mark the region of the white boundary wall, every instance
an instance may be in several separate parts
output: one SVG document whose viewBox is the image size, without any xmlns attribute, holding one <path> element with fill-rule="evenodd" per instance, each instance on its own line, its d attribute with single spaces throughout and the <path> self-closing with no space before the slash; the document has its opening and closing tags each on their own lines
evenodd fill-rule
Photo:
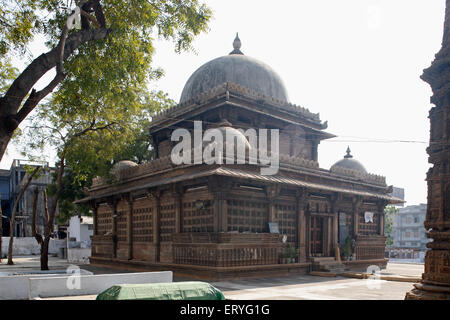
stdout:
<svg viewBox="0 0 450 320">
<path fill-rule="evenodd" d="M 34 237 L 14 237 L 13 246 L 13 256 L 28 255 L 40 255 L 40 246 L 37 242 Z M 49 254 L 57 254 L 60 247 L 66 248 L 66 240 L 51 239 L 49 245 Z M 8 237 L 2 237 L 2 254 L 5 255 L 8 253 L 8 250 L 10 238 Z"/>
<path fill-rule="evenodd" d="M 83 263 L 88 264 L 89 262 L 89 257 L 91 254 L 91 248 L 70 248 L 69 247 L 67 256 L 69 264 L 70 263 L 77 263 L 75 264 Z"/>
<path fill-rule="evenodd" d="M 63 274 L 51 274 L 51 270 L 48 273 L 34 274 L 19 275 L 11 276 L 0 276 L 0 300 L 25 300 L 29 298 L 30 287 L 29 278 L 47 278 L 53 276 L 60 276 Z M 93 273 L 85 270 L 80 270 L 81 274 L 91 274 Z"/>
<path fill-rule="evenodd" d="M 38 298 L 85 295 L 95 295 L 100 293 L 114 285 L 121 284 L 165 283 L 164 282 L 173 282 L 173 275 L 172 271 L 165 271 L 161 272 L 126 273 L 120 274 L 88 275 L 76 275 L 76 274 L 65 276 L 29 278 L 29 299 Z"/>
</svg>

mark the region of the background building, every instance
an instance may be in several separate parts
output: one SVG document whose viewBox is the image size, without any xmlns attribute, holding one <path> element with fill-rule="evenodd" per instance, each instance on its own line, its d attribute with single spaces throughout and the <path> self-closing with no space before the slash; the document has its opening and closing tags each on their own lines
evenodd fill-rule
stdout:
<svg viewBox="0 0 450 320">
<path fill-rule="evenodd" d="M 405 189 L 403 188 L 395 187 L 394 185 L 393 190 L 394 191 L 390 194 L 394 197 L 400 199 L 404 201 L 405 199 Z M 404 203 L 403 202 L 401 203 L 394 204 L 394 206 L 400 207 L 404 207 Z"/>
<path fill-rule="evenodd" d="M 418 259 L 423 261 L 425 254 L 426 249 L 427 251 L 426 244 L 431 240 L 426 237 L 426 231 L 424 227 L 424 223 L 426 215 L 426 204 L 419 204 L 400 208 L 398 214 L 393 221 L 393 244 L 389 249 L 389 258 L 410 259 Z"/>
<path fill-rule="evenodd" d="M 17 198 L 20 191 L 22 181 L 26 173 L 26 166 L 34 167 L 39 166 L 49 168 L 49 162 L 34 162 L 26 160 L 15 159 L 12 163 L 10 170 L 0 170 L 0 196 L 2 208 L 2 212 L 3 236 L 9 236 L 9 220 L 12 214 L 14 203 Z M 37 179 L 33 179 L 19 203 L 16 215 L 16 227 L 14 231 L 14 236 L 21 237 L 32 236 L 32 217 L 33 195 L 34 189 L 37 187 L 42 190 L 52 182 L 52 175 L 53 169 L 43 171 Z M 43 233 L 45 222 L 45 210 L 43 196 L 41 192 L 38 198 L 36 218 L 36 222 L 37 232 Z M 51 198 L 48 198 L 48 207 L 51 207 Z"/>
<path fill-rule="evenodd" d="M 90 243 L 90 238 L 93 234 L 93 217 L 83 216 L 79 217 L 78 215 L 71 217 L 69 221 L 69 225 L 67 229 L 69 241 L 71 241 Z"/>
</svg>

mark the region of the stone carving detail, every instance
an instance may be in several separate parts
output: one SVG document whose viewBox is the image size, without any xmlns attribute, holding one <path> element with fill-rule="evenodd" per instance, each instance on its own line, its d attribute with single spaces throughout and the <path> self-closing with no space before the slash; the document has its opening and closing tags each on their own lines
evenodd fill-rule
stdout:
<svg viewBox="0 0 450 320">
<path fill-rule="evenodd" d="M 373 182 L 371 183 L 382 185 L 386 185 L 386 180 L 384 176 L 377 175 L 368 173 L 364 173 L 360 171 L 350 169 L 337 166 L 331 168 L 330 172 L 335 174 L 352 177 L 368 182 Z"/>
<path fill-rule="evenodd" d="M 432 86 L 433 94 L 431 102 L 436 105 L 429 111 L 430 127 L 430 145 L 427 149 L 429 161 L 433 166 L 427 173 L 428 193 L 428 199 L 426 219 L 424 225 L 427 230 L 427 237 L 434 240 L 426 245 L 432 250 L 427 251 L 425 262 L 425 271 L 422 276 L 422 283 L 413 285 L 416 288 L 406 294 L 406 299 L 445 299 L 450 300 L 450 216 L 448 212 L 449 191 L 447 186 L 450 179 L 449 165 L 450 153 L 450 141 L 449 137 L 450 129 L 450 102 L 448 98 L 450 91 L 450 67 L 449 63 L 450 59 L 450 0 L 446 0 L 446 10 L 444 26 L 444 33 L 441 50 L 437 53 L 431 66 L 425 70 L 421 78 Z"/>
<path fill-rule="evenodd" d="M 233 94 L 241 95 L 258 101 L 262 103 L 269 104 L 276 107 L 299 114 L 307 118 L 316 122 L 320 122 L 320 117 L 319 113 L 315 114 L 309 111 L 309 109 L 284 101 L 272 98 L 238 84 L 228 82 L 220 85 L 208 91 L 202 93 L 196 97 L 185 102 L 178 104 L 171 108 L 164 110 L 153 116 L 152 120 L 154 124 L 170 116 L 174 116 L 176 111 L 186 109 L 193 105 L 200 105 L 215 99 L 220 95 Z"/>
</svg>

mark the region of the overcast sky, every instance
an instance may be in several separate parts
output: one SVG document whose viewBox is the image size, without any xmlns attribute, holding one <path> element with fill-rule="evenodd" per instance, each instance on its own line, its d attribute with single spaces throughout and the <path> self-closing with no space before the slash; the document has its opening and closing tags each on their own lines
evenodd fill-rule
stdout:
<svg viewBox="0 0 450 320">
<path fill-rule="evenodd" d="M 232 49 L 232 43 L 237 31 L 242 42 L 241 50 L 246 54 L 270 65 L 284 81 L 291 102 L 306 108 L 315 113 L 319 112 L 322 120 L 328 122 L 327 132 L 335 134 L 338 138 L 323 141 L 319 146 L 319 163 L 321 168 L 329 169 L 331 165 L 343 157 L 347 146 L 351 148 L 353 156 L 363 164 L 369 172 L 385 176 L 389 185 L 405 188 L 407 205 L 426 203 L 426 173 L 429 167 L 426 151 L 429 139 L 429 126 L 428 111 L 432 106 L 429 101 L 432 93 L 429 85 L 420 79 L 423 70 L 430 65 L 441 44 L 444 18 L 445 0 L 247 0 L 206 0 L 214 13 L 209 32 L 198 37 L 194 44 L 197 53 L 174 54 L 174 43 L 158 40 L 155 45 L 154 65 L 165 69 L 165 78 L 151 85 L 169 93 L 170 97 L 177 101 L 188 78 L 201 65 L 217 57 L 228 54 Z M 8 168 L 17 153 L 12 146 L 0 164 L 0 168 Z"/>
</svg>

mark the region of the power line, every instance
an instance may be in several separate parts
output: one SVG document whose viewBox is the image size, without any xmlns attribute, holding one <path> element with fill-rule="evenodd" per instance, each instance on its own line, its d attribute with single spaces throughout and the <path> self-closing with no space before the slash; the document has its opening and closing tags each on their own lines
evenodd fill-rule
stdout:
<svg viewBox="0 0 450 320">
<path fill-rule="evenodd" d="M 425 144 L 429 144 L 426 141 L 414 140 L 386 139 L 382 138 L 369 138 L 354 136 L 337 136 L 336 138 L 341 138 L 348 137 L 359 139 L 360 140 L 333 140 L 334 138 L 321 140 L 324 142 L 335 142 L 350 143 L 348 142 L 357 143 L 406 143 Z M 191 122 L 200 121 L 207 124 L 218 125 L 218 122 L 212 122 L 200 120 L 184 119 L 177 118 L 166 116 L 164 118 L 177 121 L 183 122 Z M 160 125 L 154 125 L 153 128 L 164 129 L 172 129 L 174 130 L 179 129 L 188 129 L 182 126 L 172 125 L 168 126 Z M 238 126 L 247 129 L 257 129 L 251 126 L 241 124 Z M 317 139 L 305 137 L 301 139 L 309 141 L 316 141 Z M 313 133 L 309 132 L 307 136 L 315 135 L 320 137 L 321 133 Z"/>
</svg>

